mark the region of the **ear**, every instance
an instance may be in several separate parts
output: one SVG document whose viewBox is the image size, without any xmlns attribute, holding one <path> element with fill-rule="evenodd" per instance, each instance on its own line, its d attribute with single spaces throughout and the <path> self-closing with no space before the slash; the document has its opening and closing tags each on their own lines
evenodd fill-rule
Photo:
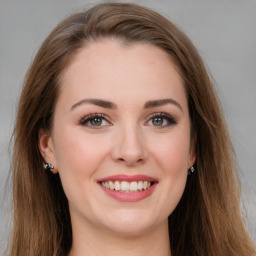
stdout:
<svg viewBox="0 0 256 256">
<path fill-rule="evenodd" d="M 195 148 L 193 146 L 190 150 L 189 159 L 189 163 L 188 164 L 189 168 L 193 166 L 196 160 Z"/>
<path fill-rule="evenodd" d="M 196 154 L 195 149 L 196 141 L 197 139 L 195 135 L 191 142 L 190 150 L 189 155 L 189 162 L 188 164 L 189 168 L 193 166 L 196 160 Z"/>
<path fill-rule="evenodd" d="M 47 163 L 51 163 L 54 167 L 55 168 L 50 170 L 55 174 L 59 171 L 56 170 L 58 170 L 55 156 L 54 145 L 52 138 L 49 133 L 43 130 L 40 130 L 39 133 L 39 137 L 38 146 L 41 154 L 46 164 Z"/>
</svg>

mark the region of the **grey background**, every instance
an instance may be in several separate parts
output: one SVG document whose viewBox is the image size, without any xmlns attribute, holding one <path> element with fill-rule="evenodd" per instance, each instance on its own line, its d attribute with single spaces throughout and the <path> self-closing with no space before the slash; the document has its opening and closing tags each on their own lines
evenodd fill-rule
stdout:
<svg viewBox="0 0 256 256">
<path fill-rule="evenodd" d="M 256 153 L 256 69 L 256 0 L 225 0 L 221 1 L 191 0 L 157 0 L 132 1 L 148 6 L 158 11 L 166 16 L 181 27 L 192 40 L 204 59 L 215 81 L 227 120 L 228 125 L 237 154 L 241 170 L 241 175 L 243 186 L 243 204 L 247 214 L 247 227 L 256 242 L 256 191 L 255 187 L 256 179 L 256 167 L 255 163 Z M 16 105 L 25 73 L 43 40 L 59 21 L 73 12 L 99 1 L 65 0 L 46 0 L 42 1 L 28 0 L 0 0 L 0 142 L 0 254 L 6 243 L 11 221 L 10 214 L 10 184 L 5 185 L 9 170 L 11 151 L 9 144 L 16 112 Z"/>
</svg>

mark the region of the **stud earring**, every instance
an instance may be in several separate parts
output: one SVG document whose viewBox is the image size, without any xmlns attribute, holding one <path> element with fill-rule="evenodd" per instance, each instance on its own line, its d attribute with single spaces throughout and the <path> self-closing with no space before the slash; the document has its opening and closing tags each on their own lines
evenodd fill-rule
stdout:
<svg viewBox="0 0 256 256">
<path fill-rule="evenodd" d="M 188 175 L 191 175 L 195 170 L 193 166 L 192 167 L 188 169 Z"/>
<path fill-rule="evenodd" d="M 50 170 L 54 169 L 54 166 L 50 163 L 45 163 L 44 166 L 45 171 L 46 170 Z"/>
</svg>

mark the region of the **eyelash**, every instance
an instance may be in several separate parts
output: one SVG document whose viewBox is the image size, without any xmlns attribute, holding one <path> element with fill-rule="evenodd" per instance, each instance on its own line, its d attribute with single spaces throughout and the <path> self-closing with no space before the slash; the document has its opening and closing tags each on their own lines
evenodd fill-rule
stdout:
<svg viewBox="0 0 256 256">
<path fill-rule="evenodd" d="M 156 125 L 152 125 L 155 126 L 157 128 L 163 128 L 171 126 L 177 124 L 177 121 L 173 117 L 166 113 L 161 112 L 159 113 L 155 113 L 149 116 L 149 118 L 147 122 L 146 123 L 152 122 L 154 118 L 162 118 L 164 123 L 164 121 L 167 121 L 167 124 L 158 126 Z"/>
<path fill-rule="evenodd" d="M 106 125 L 102 125 L 102 122 L 106 121 L 108 123 L 107 125 L 108 126 L 112 124 L 108 121 L 108 117 L 104 114 L 98 113 L 93 113 L 95 114 L 91 114 L 80 119 L 79 124 L 85 126 L 87 126 L 94 129 L 99 129 L 103 126 L 106 126 Z M 163 125 L 156 125 L 152 124 L 152 126 L 154 126 L 157 128 L 163 128 L 171 126 L 177 124 L 177 121 L 173 117 L 166 113 L 161 112 L 159 113 L 155 113 L 151 115 L 150 115 L 145 124 L 148 126 L 150 121 L 152 122 L 154 118 L 161 118 L 163 122 L 167 121 L 167 124 Z M 102 121 L 101 122 L 99 126 L 95 125 L 91 124 L 93 123 L 87 124 L 90 122 L 95 121 L 96 117 L 97 118 Z"/>
<path fill-rule="evenodd" d="M 88 123 L 93 121 L 93 120 L 97 118 L 103 121 L 104 119 L 107 123 L 108 121 L 108 125 L 111 125 L 106 115 L 98 113 L 93 113 L 95 114 L 91 114 L 80 119 L 79 124 L 85 126 L 87 126 L 94 129 L 98 129 L 102 127 L 100 124 L 100 126 L 92 125 L 93 124 L 88 125 Z"/>
</svg>

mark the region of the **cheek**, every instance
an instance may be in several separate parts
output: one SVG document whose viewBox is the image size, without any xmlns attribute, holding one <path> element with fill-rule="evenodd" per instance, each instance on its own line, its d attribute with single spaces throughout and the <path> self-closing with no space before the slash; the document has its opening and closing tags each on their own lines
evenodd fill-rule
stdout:
<svg viewBox="0 0 256 256">
<path fill-rule="evenodd" d="M 175 132 L 175 135 L 166 137 L 167 138 L 158 139 L 158 143 L 154 147 L 152 153 L 156 162 L 157 166 L 160 170 L 159 173 L 161 173 L 161 195 L 158 199 L 163 208 L 163 212 L 168 216 L 173 212 L 180 200 L 184 191 L 186 183 L 187 177 L 187 173 L 189 157 L 189 150 L 190 146 L 189 141 L 189 136 L 185 133 L 179 134 Z"/>
<path fill-rule="evenodd" d="M 162 169 L 165 176 L 167 175 L 178 176 L 187 171 L 190 156 L 189 151 L 190 147 L 189 140 L 189 136 L 186 136 L 186 134 L 182 134 L 182 136 L 170 136 L 157 141 L 159 142 L 155 144 L 152 150 L 156 160 L 158 164 Z"/>
<path fill-rule="evenodd" d="M 106 154 L 106 142 L 103 144 L 101 139 L 96 137 L 86 135 L 83 131 L 74 129 L 73 131 L 69 131 L 68 129 L 63 131 L 56 136 L 55 145 L 55 152 L 57 165 L 59 170 L 60 174 L 80 178 L 78 177 L 91 175 L 95 172 L 97 168 L 104 158 Z"/>
<path fill-rule="evenodd" d="M 74 130 L 72 131 L 63 129 L 55 138 L 55 152 L 57 165 L 63 188 L 68 199 L 70 207 L 75 207 L 83 201 L 88 205 L 90 205 L 90 200 L 85 196 L 91 194 L 91 189 L 95 183 L 95 174 L 98 171 L 106 156 L 108 142 L 105 139 L 102 143 L 102 138 L 87 135 L 87 137 L 83 131 Z"/>
</svg>

